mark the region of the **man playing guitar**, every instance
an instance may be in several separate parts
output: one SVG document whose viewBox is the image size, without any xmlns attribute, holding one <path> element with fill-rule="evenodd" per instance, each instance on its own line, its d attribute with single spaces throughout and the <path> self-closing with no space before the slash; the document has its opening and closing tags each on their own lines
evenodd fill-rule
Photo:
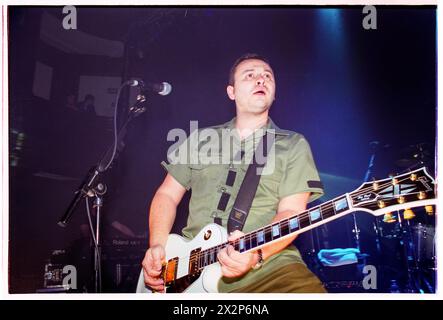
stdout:
<svg viewBox="0 0 443 320">
<path fill-rule="evenodd" d="M 320 197 L 323 191 L 308 142 L 302 135 L 291 131 L 279 129 L 272 121 L 268 114 L 275 97 L 276 84 L 273 70 L 266 59 L 256 54 L 246 54 L 239 58 L 232 67 L 227 92 L 229 98 L 235 102 L 236 110 L 236 117 L 228 123 L 211 128 L 219 131 L 229 129 L 233 130 L 234 144 L 238 145 L 246 156 L 253 154 L 255 143 L 250 144 L 246 143 L 264 135 L 256 134 L 259 129 L 272 131 L 275 139 L 267 164 L 271 161 L 274 166 L 268 174 L 261 176 L 256 193 L 243 230 L 231 233 L 227 240 L 231 242 L 240 237 L 245 233 L 302 212 L 306 209 L 307 203 Z M 163 269 L 166 257 L 165 247 L 175 219 L 177 207 L 186 191 L 192 189 L 187 226 L 183 230 L 184 238 L 193 239 L 201 228 L 217 219 L 222 226 L 226 227 L 230 212 L 245 174 L 248 164 L 234 165 L 177 164 L 162 162 L 168 174 L 154 196 L 150 209 L 149 223 L 150 231 L 150 246 L 142 262 L 145 285 L 154 291 L 161 292 L 165 290 L 164 275 Z M 217 288 L 219 292 L 248 292 L 321 293 L 326 292 L 320 281 L 305 265 L 298 250 L 292 243 L 296 236 L 292 235 L 271 244 L 265 245 L 258 250 L 241 253 L 230 244 L 216 254 L 222 276 L 218 282 Z M 234 170 L 236 174 L 235 181 L 230 185 L 226 183 L 229 170 Z M 225 204 L 220 207 L 220 197 L 225 194 Z"/>
</svg>

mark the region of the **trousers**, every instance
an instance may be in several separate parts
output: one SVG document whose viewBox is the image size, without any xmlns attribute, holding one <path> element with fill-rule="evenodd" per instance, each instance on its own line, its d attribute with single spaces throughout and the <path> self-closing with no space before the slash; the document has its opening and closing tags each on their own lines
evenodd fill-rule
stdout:
<svg viewBox="0 0 443 320">
<path fill-rule="evenodd" d="M 271 274 L 265 276 L 256 282 L 232 291 L 235 293 L 327 293 L 327 292 L 320 280 L 303 264 L 299 263 L 291 263 L 280 268 Z"/>
</svg>

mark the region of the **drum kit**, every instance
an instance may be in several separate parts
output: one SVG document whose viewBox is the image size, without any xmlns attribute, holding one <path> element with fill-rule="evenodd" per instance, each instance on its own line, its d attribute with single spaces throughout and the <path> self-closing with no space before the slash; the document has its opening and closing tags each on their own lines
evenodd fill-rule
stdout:
<svg viewBox="0 0 443 320">
<path fill-rule="evenodd" d="M 402 212 L 394 212 L 385 214 L 382 219 L 376 220 L 374 229 L 376 234 L 377 250 L 382 250 L 390 247 L 387 245 L 383 248 L 383 244 L 391 243 L 390 249 L 396 251 L 394 255 L 399 262 L 398 268 L 403 269 L 403 279 L 400 278 L 398 270 L 387 274 L 388 292 L 417 293 L 435 293 L 436 260 L 435 239 L 435 216 L 434 207 L 425 207 L 420 213 L 417 209 L 417 214 L 410 209 L 405 210 Z M 428 148 L 428 144 L 424 143 L 421 143 L 405 147 L 401 152 L 402 158 L 395 162 L 396 166 L 403 169 L 404 172 L 409 171 L 424 166 L 429 166 L 431 153 Z"/>
<path fill-rule="evenodd" d="M 318 241 L 312 241 L 312 249 L 304 257 L 310 267 L 320 278 L 329 292 L 345 293 L 358 292 L 367 293 L 368 291 L 362 287 L 362 280 L 365 275 L 362 271 L 366 265 L 375 265 L 377 272 L 377 293 L 435 293 L 436 274 L 435 223 L 435 207 L 430 206 L 423 208 L 409 209 L 387 213 L 380 217 L 359 216 L 357 221 L 356 215 L 346 221 L 346 229 L 353 229 L 349 233 L 346 241 L 359 250 L 358 263 L 351 265 L 332 268 L 322 265 L 316 256 L 316 251 L 325 247 L 329 248 L 331 243 L 337 243 L 335 234 L 325 231 L 322 235 L 311 235 Z M 394 162 L 400 173 L 407 172 L 424 166 L 432 170 L 431 154 L 427 144 L 421 143 L 401 149 L 401 159 Z M 376 150 L 374 150 L 365 178 L 366 182 L 372 175 L 372 170 Z M 340 244 L 344 244 L 342 238 Z"/>
<path fill-rule="evenodd" d="M 390 286 L 386 291 L 391 292 L 420 293 L 435 293 L 435 287 L 436 260 L 435 239 L 435 225 L 432 221 L 434 216 L 433 212 L 416 213 L 422 218 L 420 223 L 412 220 L 416 217 L 415 213 L 406 211 L 402 214 L 399 212 L 386 214 L 378 225 L 376 239 L 380 245 L 377 248 L 381 257 L 385 257 L 389 262 L 385 263 L 384 258 L 381 259 L 381 263 L 384 267 L 384 275 L 386 280 Z"/>
</svg>

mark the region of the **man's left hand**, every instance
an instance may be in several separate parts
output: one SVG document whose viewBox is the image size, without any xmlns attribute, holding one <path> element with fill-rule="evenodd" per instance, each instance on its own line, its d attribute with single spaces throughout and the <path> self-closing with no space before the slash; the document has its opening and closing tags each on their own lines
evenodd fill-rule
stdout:
<svg viewBox="0 0 443 320">
<path fill-rule="evenodd" d="M 248 272 L 251 268 L 257 264 L 259 258 L 257 253 L 253 252 L 241 253 L 235 250 L 232 245 L 229 245 L 218 253 L 218 259 L 220 264 L 223 276 L 230 278 L 238 277 Z M 231 243 L 245 234 L 237 230 L 232 233 L 227 240 Z"/>
</svg>

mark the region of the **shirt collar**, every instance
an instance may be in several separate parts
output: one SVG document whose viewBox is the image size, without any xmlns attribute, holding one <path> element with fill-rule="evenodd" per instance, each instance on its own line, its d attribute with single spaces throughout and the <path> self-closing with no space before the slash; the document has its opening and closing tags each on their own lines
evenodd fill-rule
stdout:
<svg viewBox="0 0 443 320">
<path fill-rule="evenodd" d="M 273 133 L 273 132 L 277 135 L 281 135 L 286 136 L 290 135 L 290 131 L 282 129 L 281 129 L 274 123 L 270 117 L 268 117 L 268 121 L 265 127 L 268 132 Z M 233 119 L 227 122 L 221 126 L 222 128 L 233 129 L 235 128 L 235 123 L 236 117 L 233 118 Z"/>
</svg>

